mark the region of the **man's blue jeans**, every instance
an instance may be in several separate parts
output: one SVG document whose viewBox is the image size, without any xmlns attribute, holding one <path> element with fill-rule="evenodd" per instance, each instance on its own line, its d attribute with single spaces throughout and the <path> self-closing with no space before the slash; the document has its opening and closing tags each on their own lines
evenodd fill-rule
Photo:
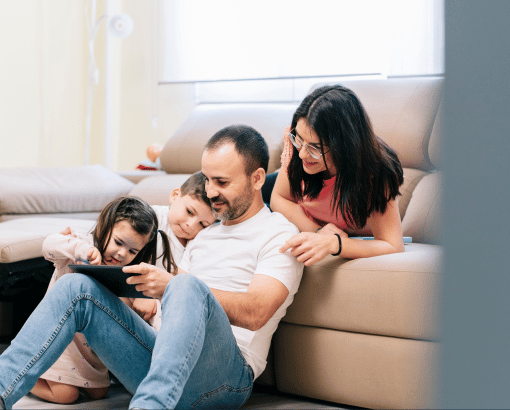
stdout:
<svg viewBox="0 0 510 410">
<path fill-rule="evenodd" d="M 0 357 L 0 397 L 8 410 L 13 404 L 30 391 L 40 375 L 48 369 L 71 341 L 75 332 L 81 332 L 102 361 L 127 389 L 134 395 L 129 406 L 150 409 L 197 408 L 239 408 L 249 397 L 253 384 L 253 372 L 238 348 L 225 312 L 205 284 L 193 276 L 184 274 L 174 277 L 169 283 L 162 300 L 163 321 L 159 334 L 114 295 L 89 277 L 79 274 L 66 274 L 54 285 L 33 313 L 9 347 Z"/>
</svg>

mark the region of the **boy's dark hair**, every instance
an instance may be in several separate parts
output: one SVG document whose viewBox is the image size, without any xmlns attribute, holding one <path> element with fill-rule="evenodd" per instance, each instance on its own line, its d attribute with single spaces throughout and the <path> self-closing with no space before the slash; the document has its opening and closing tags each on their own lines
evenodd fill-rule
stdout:
<svg viewBox="0 0 510 410">
<path fill-rule="evenodd" d="M 190 195 L 203 202 L 209 206 L 211 205 L 210 200 L 207 195 L 205 188 L 205 177 L 201 171 L 198 171 L 193 174 L 181 185 L 180 190 L 181 196 Z"/>
<path fill-rule="evenodd" d="M 216 149 L 226 144 L 233 143 L 237 153 L 243 157 L 245 162 L 245 171 L 246 175 L 250 175 L 257 169 L 262 167 L 267 174 L 269 159 L 269 150 L 266 142 L 259 132 L 250 126 L 242 125 L 234 125 L 223 128 L 213 135 L 206 144 L 205 150 L 209 150 Z"/>
<path fill-rule="evenodd" d="M 116 223 L 123 221 L 127 221 L 138 234 L 150 237 L 147 243 L 129 265 L 135 265 L 143 262 L 155 265 L 157 258 L 157 234 L 161 234 L 163 247 L 163 266 L 170 272 L 177 272 L 177 266 L 173 258 L 168 238 L 165 232 L 158 229 L 158 221 L 157 216 L 153 208 L 147 203 L 140 198 L 132 197 L 119 197 L 112 201 L 101 211 L 96 224 L 92 232 L 94 243 L 102 255 L 104 254 L 111 238 L 113 228 Z"/>
</svg>

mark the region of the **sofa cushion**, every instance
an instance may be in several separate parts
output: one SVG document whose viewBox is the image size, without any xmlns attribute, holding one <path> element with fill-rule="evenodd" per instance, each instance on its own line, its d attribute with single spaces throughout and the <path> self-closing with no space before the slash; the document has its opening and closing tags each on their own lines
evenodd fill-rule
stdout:
<svg viewBox="0 0 510 410">
<path fill-rule="evenodd" d="M 0 222 L 4 222 L 16 219 L 27 218 L 60 218 L 79 219 L 83 219 L 92 220 L 96 221 L 100 214 L 97 210 L 96 212 L 70 213 L 35 214 L 6 214 L 0 215 Z"/>
<path fill-rule="evenodd" d="M 270 156 L 268 170 L 269 174 L 280 167 L 280 159 L 283 143 L 283 132 L 285 127 L 291 124 L 292 116 L 298 104 L 260 103 L 238 103 L 236 104 L 203 104 L 196 106 L 186 120 L 169 139 L 165 145 L 160 155 L 162 168 L 169 173 L 191 174 L 201 169 L 201 161 L 204 145 L 219 130 L 229 125 L 242 124 L 252 126 L 262 135 L 268 144 Z"/>
<path fill-rule="evenodd" d="M 443 112 L 442 103 L 441 101 L 439 108 L 437 116 L 432 131 L 429 143 L 429 157 L 431 162 L 436 169 L 440 169 L 441 151 L 441 147 L 443 119 Z"/>
<path fill-rule="evenodd" d="M 99 165 L 52 168 L 40 168 L 36 167 L 0 169 L 0 214 L 29 214 L 54 213 L 94 212 L 99 211 L 112 200 L 121 195 L 126 195 L 133 188 L 134 184 L 115 173 Z"/>
<path fill-rule="evenodd" d="M 441 194 L 442 184 L 441 172 L 436 172 L 425 176 L 421 179 L 414 190 L 402 222 L 402 231 L 405 236 L 411 236 L 414 242 L 433 244 L 439 245 L 441 240 L 441 213 L 442 201 Z"/>
<path fill-rule="evenodd" d="M 427 173 L 423 171 L 415 169 L 409 168 L 404 168 L 404 182 L 400 189 L 401 196 L 399 198 L 399 210 L 401 219 L 403 219 L 412 196 L 414 190 L 423 177 L 427 175 Z"/>
<path fill-rule="evenodd" d="M 351 260 L 330 256 L 320 262 L 305 268 L 299 290 L 283 321 L 299 325 L 370 334 L 432 341 L 439 339 L 439 302 L 441 262 L 442 253 L 440 246 L 413 243 L 405 245 L 405 252 L 355 260 Z"/>
<path fill-rule="evenodd" d="M 92 220 L 85 220 L 66 218 L 54 218 L 34 217 L 32 218 L 21 218 L 0 223 L 0 263 L 11 263 L 23 260 L 36 258 L 42 256 L 42 244 L 47 235 L 54 233 L 58 233 L 70 225 L 76 231 L 85 233 L 91 231 L 96 221 Z"/>
<path fill-rule="evenodd" d="M 166 174 L 164 175 L 159 175 L 150 177 L 143 179 L 131 190 L 129 194 L 140 198 L 152 205 L 170 205 L 169 201 L 170 195 L 174 188 L 179 188 L 190 176 L 190 174 Z"/>
</svg>

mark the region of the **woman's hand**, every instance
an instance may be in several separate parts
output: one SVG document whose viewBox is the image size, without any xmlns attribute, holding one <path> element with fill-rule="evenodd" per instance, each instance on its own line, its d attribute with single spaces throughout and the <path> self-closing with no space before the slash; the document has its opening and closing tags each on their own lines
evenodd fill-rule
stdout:
<svg viewBox="0 0 510 410">
<path fill-rule="evenodd" d="M 348 238 L 348 234 L 339 228 L 335 225 L 331 223 L 328 223 L 328 224 L 318 230 L 317 233 L 321 235 L 332 235 L 337 234 L 341 236 L 341 237 Z"/>
<path fill-rule="evenodd" d="M 134 298 L 131 308 L 146 322 L 151 318 L 157 313 L 157 303 L 155 299 L 151 299 Z"/>
<path fill-rule="evenodd" d="M 324 234 L 308 232 L 303 232 L 292 237 L 280 248 L 280 252 L 283 253 L 290 249 L 293 256 L 296 256 L 299 262 L 303 262 L 305 266 L 309 266 L 320 261 L 326 257 L 327 255 L 337 253 L 339 249 L 338 238 L 333 234 Z"/>
<path fill-rule="evenodd" d="M 100 253 L 98 249 L 94 247 L 92 247 L 88 250 L 87 255 L 87 259 L 90 265 L 100 265 L 102 260 L 101 254 Z"/>
<path fill-rule="evenodd" d="M 136 291 L 141 291 L 146 296 L 154 298 L 161 299 L 168 283 L 174 275 L 153 265 L 142 263 L 138 265 L 131 265 L 123 267 L 123 271 L 127 273 L 140 274 L 127 278 L 126 282 L 129 284 L 135 284 Z"/>
</svg>

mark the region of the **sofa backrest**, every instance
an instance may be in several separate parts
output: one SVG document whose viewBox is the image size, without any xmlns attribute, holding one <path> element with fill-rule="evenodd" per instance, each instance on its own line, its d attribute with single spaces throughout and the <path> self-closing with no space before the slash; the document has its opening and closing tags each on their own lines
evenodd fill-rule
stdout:
<svg viewBox="0 0 510 410">
<path fill-rule="evenodd" d="M 283 139 L 283 129 L 290 124 L 297 104 L 283 103 L 237 103 L 235 104 L 201 104 L 194 108 L 187 119 L 167 141 L 160 155 L 161 165 L 166 172 L 172 174 L 190 174 L 201 169 L 201 160 L 204 146 L 210 137 L 226 126 L 237 124 L 242 124 L 254 127 L 264 138 L 268 144 L 270 156 L 268 170 L 269 174 L 279 168 Z"/>
<path fill-rule="evenodd" d="M 397 152 L 403 167 L 429 171 L 435 168 L 429 157 L 429 142 L 436 118 L 442 96 L 442 88 L 444 80 L 442 77 L 411 77 L 405 78 L 354 80 L 341 81 L 342 85 L 352 90 L 357 96 L 366 110 L 371 121 L 375 134 L 381 138 Z M 317 88 L 325 84 L 317 84 L 312 89 Z"/>
</svg>

